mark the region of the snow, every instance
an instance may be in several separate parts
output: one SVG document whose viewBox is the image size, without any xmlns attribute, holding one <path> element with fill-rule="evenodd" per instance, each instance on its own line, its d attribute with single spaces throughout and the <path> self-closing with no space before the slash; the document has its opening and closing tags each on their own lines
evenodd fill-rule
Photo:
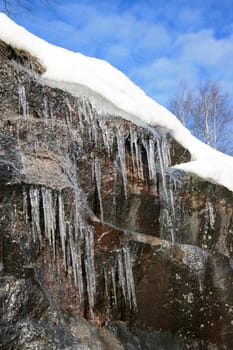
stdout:
<svg viewBox="0 0 233 350">
<path fill-rule="evenodd" d="M 32 34 L 22 27 L 19 26 L 3 13 L 0 13 L 0 39 L 14 47 L 20 49 L 27 51 L 32 55 L 38 58 L 46 69 L 42 76 L 43 80 L 51 84 L 65 89 L 74 94 L 80 94 L 81 91 L 89 96 L 96 104 L 97 108 L 119 115 L 141 125 L 147 124 L 164 128 L 183 146 L 190 151 L 192 158 L 191 162 L 180 164 L 174 167 L 197 175 L 201 177 L 224 186 L 233 191 L 233 158 L 217 151 L 195 138 L 180 122 L 173 114 L 150 98 L 137 86 L 121 72 L 112 66 L 107 61 L 85 56 L 80 53 L 76 53 L 50 44 Z"/>
</svg>

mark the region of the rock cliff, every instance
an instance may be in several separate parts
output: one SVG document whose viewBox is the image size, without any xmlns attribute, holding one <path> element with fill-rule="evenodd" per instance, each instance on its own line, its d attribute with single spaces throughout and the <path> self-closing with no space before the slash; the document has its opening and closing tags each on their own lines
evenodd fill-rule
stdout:
<svg viewBox="0 0 233 350">
<path fill-rule="evenodd" d="M 0 222 L 0 349 L 137 349 L 180 349 L 230 349 L 233 342 L 233 236 L 233 193 L 223 187 L 173 169 L 172 165 L 190 160 L 190 153 L 181 147 L 164 129 L 148 127 L 140 127 L 124 119 L 124 115 L 107 115 L 96 110 L 91 101 L 84 94 L 76 97 L 63 90 L 46 85 L 39 75 L 45 70 L 37 60 L 26 53 L 0 43 L 0 181 L 1 185 Z"/>
</svg>

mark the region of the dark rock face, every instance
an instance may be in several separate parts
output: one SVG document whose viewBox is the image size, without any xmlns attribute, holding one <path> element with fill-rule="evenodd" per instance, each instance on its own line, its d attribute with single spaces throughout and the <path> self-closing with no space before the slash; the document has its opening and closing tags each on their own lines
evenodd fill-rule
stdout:
<svg viewBox="0 0 233 350">
<path fill-rule="evenodd" d="M 27 61 L 19 60 L 20 53 L 6 57 L 7 49 L 2 45 L 0 70 L 0 122 L 1 126 L 0 141 L 0 233 L 0 349 L 168 349 L 206 349 L 211 350 L 230 349 L 233 342 L 233 277 L 232 270 L 233 246 L 232 193 L 224 188 L 174 170 L 170 166 L 190 159 L 190 155 L 163 130 L 139 127 L 119 117 L 97 113 L 87 98 L 81 97 L 77 98 L 61 90 L 47 86 L 30 70 Z"/>
</svg>

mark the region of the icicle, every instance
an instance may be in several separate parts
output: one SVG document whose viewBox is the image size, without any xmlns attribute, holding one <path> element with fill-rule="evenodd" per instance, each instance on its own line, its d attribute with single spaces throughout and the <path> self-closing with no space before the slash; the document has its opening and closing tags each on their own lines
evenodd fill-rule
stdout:
<svg viewBox="0 0 233 350">
<path fill-rule="evenodd" d="M 117 307 L 117 297 L 116 282 L 116 274 L 115 269 L 112 265 L 111 269 L 111 273 L 112 281 L 113 291 L 114 303 Z"/>
<path fill-rule="evenodd" d="M 170 153 L 170 149 L 168 144 L 167 137 L 165 136 L 163 136 L 161 142 L 161 147 L 163 158 L 164 166 L 167 167 L 169 166 L 171 162 Z"/>
<path fill-rule="evenodd" d="M 107 126 L 102 117 L 100 120 L 99 118 L 99 126 L 101 130 L 102 134 L 103 142 L 105 148 L 108 154 L 108 156 L 110 156 L 112 152 L 113 144 L 113 138 L 111 133 L 111 129 Z"/>
<path fill-rule="evenodd" d="M 89 310 L 91 319 L 93 319 L 94 315 L 93 309 L 94 311 L 95 295 L 96 289 L 95 274 L 94 253 L 94 234 L 93 229 L 91 226 L 87 226 L 87 229 L 85 235 L 85 260 L 84 258 L 86 276 L 87 286 L 87 290 L 89 306 Z"/>
<path fill-rule="evenodd" d="M 121 170 L 122 175 L 123 183 L 125 197 L 127 200 L 127 181 L 126 168 L 125 149 L 125 140 L 124 136 L 118 127 L 116 135 L 117 139 L 118 155 L 120 160 Z"/>
<path fill-rule="evenodd" d="M 85 99 L 83 99 L 83 103 L 84 111 L 86 119 L 91 126 L 92 120 L 93 120 L 91 107 L 89 101 Z"/>
<path fill-rule="evenodd" d="M 168 200 L 167 205 L 168 203 L 169 212 L 168 216 L 169 216 L 167 220 L 168 224 L 170 227 L 170 231 L 171 235 L 170 239 L 172 243 L 174 243 L 176 239 L 175 234 L 176 221 L 177 217 L 176 212 L 177 211 L 175 207 L 174 193 L 172 189 L 173 188 L 169 188 L 168 193 Z"/>
<path fill-rule="evenodd" d="M 141 148 L 139 144 L 138 145 L 138 140 L 137 133 L 130 129 L 131 154 L 133 155 L 134 153 L 134 148 L 135 150 L 135 156 L 133 156 L 133 160 L 135 168 L 135 171 L 137 168 L 137 172 L 134 173 L 138 178 L 144 180 L 143 169 L 143 164 L 141 156 Z M 134 161 L 134 158 L 136 158 L 136 161 Z"/>
<path fill-rule="evenodd" d="M 160 170 L 162 182 L 160 186 L 160 196 L 164 204 L 163 203 L 164 208 L 161 212 L 161 238 L 169 239 L 171 242 L 175 242 L 176 212 L 174 194 L 175 196 L 175 189 L 176 185 L 175 180 L 173 180 L 167 171 L 167 167 L 169 166 L 170 162 L 170 157 L 169 150 L 166 137 L 164 136 L 157 140 L 157 151 L 158 161 L 160 166 Z M 170 233 L 168 237 L 169 231 Z"/>
<path fill-rule="evenodd" d="M 77 110 L 77 112 L 76 112 L 78 116 L 77 123 L 77 129 L 78 129 L 82 132 L 84 132 L 84 128 L 83 117 L 84 116 L 83 105 L 82 99 L 80 99 L 82 98 L 78 99 Z"/>
<path fill-rule="evenodd" d="M 117 180 L 117 175 L 118 171 L 117 160 L 114 160 L 114 167 L 113 165 L 114 173 L 114 182 L 112 194 L 112 200 L 111 213 L 111 217 L 114 223 L 116 219 L 117 203 L 117 189 L 118 185 Z"/>
<path fill-rule="evenodd" d="M 25 87 L 20 83 L 18 87 L 18 91 L 19 105 L 19 111 L 23 110 L 22 111 L 24 119 L 28 119 L 29 113 L 28 109 L 28 105 L 26 97 Z"/>
<path fill-rule="evenodd" d="M 28 224 L 28 218 L 29 220 L 28 215 L 28 196 L 26 191 L 24 187 L 23 192 L 23 212 L 25 219 L 25 223 Z"/>
<path fill-rule="evenodd" d="M 75 255 L 75 270 L 77 278 L 78 286 L 78 290 L 80 298 L 80 302 L 83 298 L 84 293 L 83 282 L 82 263 L 82 256 L 80 244 L 76 243 L 76 250 L 77 248 Z"/>
<path fill-rule="evenodd" d="M 148 166 L 149 174 L 149 179 L 150 179 L 154 180 L 156 176 L 155 157 L 154 141 L 152 139 L 148 139 L 150 140 L 148 141 L 144 139 L 143 140 L 143 145 L 146 151 L 147 157 Z"/>
<path fill-rule="evenodd" d="M 66 225 L 65 220 L 64 205 L 61 191 L 58 196 L 58 203 L 59 221 L 59 230 L 61 242 L 62 249 L 63 255 L 64 265 L 65 271 L 67 267 L 66 258 Z"/>
<path fill-rule="evenodd" d="M 70 231 L 71 233 L 73 229 L 72 225 L 68 224 L 67 225 L 67 229 L 66 246 L 66 259 L 68 275 L 70 278 L 70 268 L 72 265 L 72 261 L 71 252 L 69 244 L 70 242 L 69 237 Z M 72 268 L 72 274 L 74 280 L 74 273 Z"/>
<path fill-rule="evenodd" d="M 108 273 L 106 268 L 104 266 L 103 272 L 104 270 L 104 280 L 105 292 L 105 296 L 107 300 L 109 299 L 109 295 L 108 284 Z"/>
<path fill-rule="evenodd" d="M 75 241 L 84 239 L 85 225 L 82 219 L 82 214 L 83 214 L 81 210 L 82 210 L 83 204 L 80 198 L 81 196 L 81 194 L 79 192 L 78 188 L 77 186 L 74 192 L 74 199 L 75 203 L 74 212 L 74 223 Z"/>
<path fill-rule="evenodd" d="M 136 145 L 136 151 L 137 159 L 138 169 L 139 179 L 140 177 L 143 181 L 144 180 L 143 165 L 142 156 L 142 152 L 141 145 L 137 144 Z"/>
<path fill-rule="evenodd" d="M 150 160 L 148 160 L 150 172 L 151 179 L 153 179 L 153 181 L 156 177 L 156 173 L 155 156 L 155 147 L 154 140 L 150 139 L 149 140 L 148 149 L 149 147 L 148 158 Z"/>
<path fill-rule="evenodd" d="M 16 131 L 17 143 L 19 146 L 20 140 L 20 130 L 19 123 L 17 120 L 16 125 Z"/>
<path fill-rule="evenodd" d="M 175 219 L 176 216 L 175 213 L 174 197 L 174 195 L 172 190 L 170 187 L 169 192 L 169 199 L 170 209 L 172 210 L 170 210 L 174 219 Z"/>
<path fill-rule="evenodd" d="M 73 269 L 74 284 L 77 289 L 78 287 L 78 291 L 80 302 L 81 303 L 83 299 L 84 290 L 83 283 L 82 270 L 81 253 L 80 242 L 74 242 L 72 230 L 72 228 L 70 225 L 69 230 L 69 244 L 71 257 L 72 271 Z"/>
<path fill-rule="evenodd" d="M 48 104 L 47 97 L 48 96 L 44 95 L 43 100 L 43 106 L 44 104 L 43 113 L 43 117 L 44 115 L 46 125 L 47 125 L 49 116 L 48 109 Z"/>
<path fill-rule="evenodd" d="M 98 126 L 97 122 L 98 120 L 98 116 L 95 110 L 93 110 L 92 113 L 92 125 L 93 133 L 94 137 L 93 138 L 96 145 L 98 142 L 98 134 L 97 129 L 98 131 Z"/>
<path fill-rule="evenodd" d="M 124 270 L 123 259 L 122 254 L 122 250 L 119 254 L 118 252 L 117 260 L 118 266 L 118 273 L 119 283 L 122 290 L 122 293 L 125 301 L 125 303 L 127 299 L 126 296 L 126 282 Z"/>
<path fill-rule="evenodd" d="M 74 199 L 73 214 L 73 218 L 75 233 L 75 239 L 83 239 L 86 231 L 87 225 L 84 218 L 85 214 L 84 211 L 86 207 L 87 209 L 87 200 L 85 195 L 84 194 L 82 189 L 81 189 L 76 169 L 75 160 L 73 162 L 69 157 L 67 160 L 67 174 L 71 183 L 72 183 Z"/>
<path fill-rule="evenodd" d="M 40 221 L 40 193 L 38 188 L 31 188 L 29 192 L 30 201 L 31 209 L 32 230 L 32 234 L 34 242 L 36 242 L 36 235 L 37 233 L 40 243 L 42 242 L 41 232 Z"/>
<path fill-rule="evenodd" d="M 3 259 L 3 238 L 1 234 L 0 241 L 0 273 L 2 272 L 4 268 Z"/>
<path fill-rule="evenodd" d="M 119 283 L 121 287 L 123 296 L 126 303 L 129 303 L 130 308 L 134 307 L 136 309 L 137 307 L 134 281 L 132 267 L 130 254 L 129 247 L 124 247 L 120 253 L 119 253 L 117 258 L 118 266 L 118 271 Z"/>
<path fill-rule="evenodd" d="M 98 196 L 100 209 L 100 219 L 103 223 L 103 206 L 101 192 L 101 172 L 100 161 L 98 157 L 95 157 L 94 162 L 94 171 L 96 183 Z"/>
<path fill-rule="evenodd" d="M 128 298 L 129 303 L 130 307 L 135 307 L 133 308 L 137 309 L 137 307 L 135 291 L 134 279 L 133 274 L 131 260 L 130 254 L 129 247 L 125 247 L 123 248 L 124 258 L 125 272 L 126 278 L 126 282 Z"/>
<path fill-rule="evenodd" d="M 166 180 L 166 176 L 164 166 L 165 168 L 164 161 L 164 155 L 162 151 L 161 144 L 158 139 L 157 144 L 157 148 L 159 161 L 161 174 L 162 178 L 162 183 L 163 187 L 162 189 L 162 193 L 164 193 L 166 202 L 168 201 L 167 184 Z"/>
<path fill-rule="evenodd" d="M 68 113 L 65 113 L 67 128 L 70 135 L 71 132 L 71 128 L 72 116 L 72 112 L 70 104 L 68 98 L 66 98 L 65 100 L 66 106 L 67 104 Z"/>
<path fill-rule="evenodd" d="M 80 228 L 79 210 L 79 206 L 78 197 L 77 191 L 75 191 L 74 194 L 75 195 L 74 202 L 75 203 L 74 210 L 74 221 L 73 225 L 74 224 L 75 240 L 79 237 L 78 236 Z"/>
<path fill-rule="evenodd" d="M 90 140 L 94 140 L 95 143 L 97 143 L 97 129 L 96 120 L 96 116 L 93 110 L 92 111 L 92 106 L 91 106 L 89 101 L 86 99 L 84 99 L 84 104 L 83 102 L 84 108 L 85 117 L 89 125 L 88 126 L 89 136 Z"/>
<path fill-rule="evenodd" d="M 133 132 L 131 126 L 130 127 L 130 150 L 132 165 L 133 173 L 135 176 L 136 170 L 135 160 L 134 151 L 134 145 Z"/>
<path fill-rule="evenodd" d="M 73 120 L 72 116 L 73 112 L 72 114 L 72 109 L 68 98 L 65 99 L 68 110 L 68 117 L 69 123 L 72 123 L 72 118 Z"/>
<path fill-rule="evenodd" d="M 44 214 L 44 218 L 45 236 L 48 238 L 49 242 L 53 249 L 53 253 L 54 257 L 54 259 L 56 254 L 55 243 L 55 239 L 56 221 L 56 217 L 55 210 L 53 202 L 52 190 L 50 189 L 43 188 L 41 189 L 43 208 Z"/>
</svg>

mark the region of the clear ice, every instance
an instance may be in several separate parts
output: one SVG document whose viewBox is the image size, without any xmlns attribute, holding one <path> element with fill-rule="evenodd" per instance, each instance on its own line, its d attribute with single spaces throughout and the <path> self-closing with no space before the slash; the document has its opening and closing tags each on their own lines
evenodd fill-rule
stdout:
<svg viewBox="0 0 233 350">
<path fill-rule="evenodd" d="M 18 96 L 19 112 L 22 112 L 24 119 L 28 119 L 29 113 L 27 100 L 26 96 L 25 87 L 20 83 L 19 82 L 18 89 Z"/>
<path fill-rule="evenodd" d="M 94 318 L 96 287 L 96 271 L 94 249 L 94 227 L 87 223 L 85 213 L 88 209 L 87 201 L 79 183 L 75 160 L 84 149 L 86 136 L 98 152 L 92 156 L 92 180 L 96 187 L 99 203 L 100 221 L 104 222 L 104 216 L 102 192 L 102 173 L 103 167 L 99 153 L 104 151 L 104 155 L 112 158 L 115 183 L 112 190 L 113 196 L 113 212 L 116 205 L 116 198 L 118 175 L 120 173 L 126 202 L 128 198 L 129 181 L 126 169 L 131 168 L 133 177 L 138 180 L 145 181 L 148 173 L 149 182 L 154 186 L 155 195 L 159 195 L 161 204 L 160 215 L 161 238 L 175 242 L 177 210 L 176 205 L 176 189 L 175 182 L 169 174 L 168 168 L 170 164 L 169 143 L 164 135 L 154 131 L 149 134 L 130 125 L 128 132 L 124 124 L 117 119 L 114 125 L 108 122 L 107 118 L 98 115 L 86 98 L 79 98 L 78 103 L 75 108 L 69 98 L 64 99 L 65 106 L 64 119 L 70 137 L 78 146 L 75 154 L 64 157 L 62 164 L 65 168 L 65 173 L 69 181 L 67 188 L 56 191 L 44 186 L 33 186 L 23 191 L 23 210 L 27 226 L 31 221 L 31 229 L 33 241 L 43 245 L 45 239 L 51 247 L 55 264 L 60 269 L 58 259 L 62 254 L 64 270 L 68 272 L 71 266 L 73 279 L 80 303 L 83 303 L 86 290 L 89 307 L 89 317 Z M 115 255 L 112 265 L 104 268 L 105 289 L 106 299 L 111 291 L 112 303 L 117 306 L 120 302 L 119 297 L 132 309 L 137 309 L 137 305 L 133 269 L 133 264 L 130 246 L 126 243 Z M 44 122 L 52 127 L 52 130 L 55 134 L 55 108 L 45 96 L 43 100 L 44 113 Z M 26 120 L 29 114 L 24 85 L 19 84 L 18 92 L 19 98 L 19 108 Z M 209 215 L 210 224 L 214 225 L 214 215 L 211 203 L 207 203 L 206 208 Z M 66 191 L 70 192 L 70 200 L 66 198 Z M 185 254 L 185 260 L 190 259 L 190 254 Z M 37 144 L 35 139 L 35 153 L 37 153 Z"/>
</svg>

